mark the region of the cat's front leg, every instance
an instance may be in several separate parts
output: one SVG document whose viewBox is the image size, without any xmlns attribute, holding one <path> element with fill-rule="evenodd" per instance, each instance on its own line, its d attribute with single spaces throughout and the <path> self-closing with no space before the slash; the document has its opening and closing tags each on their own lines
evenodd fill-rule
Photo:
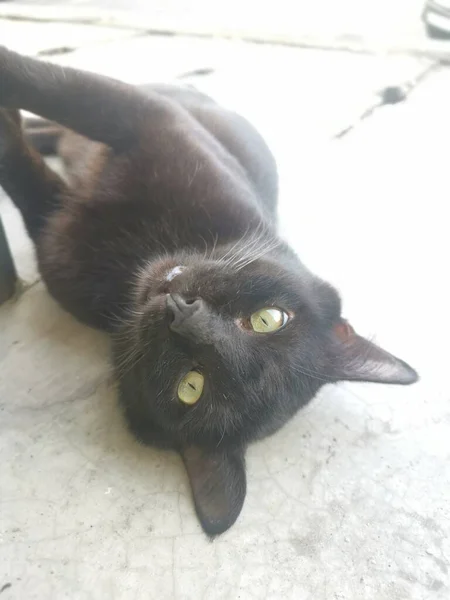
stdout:
<svg viewBox="0 0 450 600">
<path fill-rule="evenodd" d="M 15 267 L 2 221 L 0 215 L 0 305 L 7 300 L 14 294 L 17 279 Z"/>
<path fill-rule="evenodd" d="M 9 299 L 14 293 L 17 279 L 15 267 L 2 221 L 0 215 L 0 304 Z M 14 119 L 17 122 L 18 115 L 11 111 L 2 111 L 0 108 L 0 180 L 2 167 L 1 159 L 2 153 L 4 153 L 9 142 L 7 135 L 2 135 L 2 120 L 6 121 L 8 129 L 10 125 L 14 128 Z M 12 124 L 10 119 L 13 120 Z"/>
<path fill-rule="evenodd" d="M 105 77 L 71 68 L 56 65 L 21 55 L 0 45 L 0 106 L 24 109 L 69 128 L 84 136 L 107 145 L 119 152 L 126 151 L 137 143 L 142 136 L 151 129 L 153 123 L 160 123 L 161 119 L 171 116 L 175 109 L 172 103 L 157 93 L 145 95 L 133 86 Z"/>
<path fill-rule="evenodd" d="M 0 185 L 10 197 L 21 213 L 31 238 L 36 241 L 41 230 L 51 212 L 60 206 L 60 197 L 67 189 L 64 183 L 45 163 L 40 155 L 27 143 L 22 132 L 20 115 L 17 110 L 0 108 Z"/>
</svg>

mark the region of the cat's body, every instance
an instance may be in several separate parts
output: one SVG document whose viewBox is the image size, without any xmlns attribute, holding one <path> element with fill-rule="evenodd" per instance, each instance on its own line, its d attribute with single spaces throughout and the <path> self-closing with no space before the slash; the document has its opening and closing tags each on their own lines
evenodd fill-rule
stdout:
<svg viewBox="0 0 450 600">
<path fill-rule="evenodd" d="M 19 208 L 36 247 L 41 273 L 52 295 L 78 319 L 111 333 L 121 403 L 132 429 L 142 441 L 176 449 L 184 459 L 191 482 L 197 510 L 204 529 L 211 534 L 222 532 L 236 520 L 245 497 L 244 455 L 247 444 L 278 429 L 326 383 L 347 379 L 411 384 L 417 376 L 409 366 L 356 334 L 342 318 L 337 291 L 308 271 L 276 233 L 277 174 L 274 159 L 261 137 L 245 119 L 224 109 L 197 91 L 166 86 L 147 86 L 143 92 L 111 80 L 26 59 L 0 48 L 0 106 L 9 107 L 0 111 L 0 182 Z M 69 187 L 50 171 L 22 136 L 17 115 L 11 108 L 24 108 L 76 131 L 79 136 L 50 125 L 30 131 L 30 138 L 43 150 L 52 151 L 55 140 L 69 170 Z"/>
<path fill-rule="evenodd" d="M 263 139 L 243 118 L 220 107 L 207 97 L 195 90 L 166 85 L 144 86 L 143 91 L 157 91 L 186 109 L 169 125 L 175 131 L 186 131 L 181 137 L 167 135 L 167 125 L 161 122 L 144 148 L 138 147 L 127 155 L 117 155 L 105 145 L 93 142 L 70 131 L 61 131 L 55 149 L 64 160 L 70 183 L 61 208 L 51 212 L 48 223 L 40 237 L 38 248 L 41 270 L 51 293 L 69 311 L 88 324 L 110 331 L 117 329 L 117 320 L 123 317 L 122 309 L 127 307 L 136 275 L 149 259 L 185 250 L 209 254 L 213 248 L 235 243 L 256 233 L 261 240 L 275 233 L 277 194 L 277 176 L 275 162 Z M 32 143 L 35 136 L 31 127 L 27 132 Z"/>
</svg>

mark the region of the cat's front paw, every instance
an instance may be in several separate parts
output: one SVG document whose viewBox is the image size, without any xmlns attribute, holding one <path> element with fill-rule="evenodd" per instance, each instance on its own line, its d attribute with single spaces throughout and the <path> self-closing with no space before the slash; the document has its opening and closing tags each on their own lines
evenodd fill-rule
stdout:
<svg viewBox="0 0 450 600">
<path fill-rule="evenodd" d="M 15 109 L 10 109 L 0 108 L 0 160 L 6 157 L 10 152 L 15 150 L 21 143 L 22 139 L 21 117 L 19 111 Z"/>
</svg>

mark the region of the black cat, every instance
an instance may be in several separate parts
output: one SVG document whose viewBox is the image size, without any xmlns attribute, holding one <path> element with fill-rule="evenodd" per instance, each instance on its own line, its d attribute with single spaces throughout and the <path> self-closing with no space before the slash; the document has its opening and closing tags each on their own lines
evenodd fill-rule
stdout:
<svg viewBox="0 0 450 600">
<path fill-rule="evenodd" d="M 413 368 L 358 335 L 342 317 L 338 292 L 307 270 L 276 233 L 277 174 L 274 159 L 261 137 L 243 118 L 218 106 L 209 98 L 195 90 L 164 86 L 150 86 L 140 89 L 110 79 L 24 57 L 2 48 L 0 57 L 0 182 L 21 212 L 37 253 L 41 272 L 50 292 L 61 305 L 83 322 L 111 333 L 114 359 L 120 390 L 120 401 L 132 430 L 143 442 L 176 449 L 183 457 L 191 483 L 196 509 L 204 530 L 211 536 L 230 528 L 241 510 L 246 490 L 244 455 L 247 443 L 276 431 L 326 383 L 347 380 L 408 384 L 418 380 Z M 58 151 L 65 161 L 70 179 L 69 186 L 46 166 L 36 148 L 46 153 Z M 52 121 L 32 122 L 25 136 L 20 126 L 19 107 Z"/>
</svg>

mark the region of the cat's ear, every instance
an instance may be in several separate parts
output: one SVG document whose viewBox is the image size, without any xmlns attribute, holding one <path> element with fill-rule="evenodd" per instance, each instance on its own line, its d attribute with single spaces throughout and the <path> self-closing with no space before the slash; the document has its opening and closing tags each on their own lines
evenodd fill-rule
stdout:
<svg viewBox="0 0 450 600">
<path fill-rule="evenodd" d="M 333 376 L 338 380 L 360 381 L 408 385 L 414 383 L 418 380 L 418 373 L 405 362 L 384 350 L 372 342 L 358 335 L 349 323 L 343 320 L 334 327 L 333 334 L 333 355 L 330 368 Z"/>
<path fill-rule="evenodd" d="M 246 482 L 244 449 L 222 450 L 217 449 L 207 450 L 193 445 L 180 451 L 185 464 L 190 481 L 197 514 L 204 530 L 209 536 L 214 536 L 224 532 L 235 522 L 242 509 L 246 493 Z"/>
</svg>

